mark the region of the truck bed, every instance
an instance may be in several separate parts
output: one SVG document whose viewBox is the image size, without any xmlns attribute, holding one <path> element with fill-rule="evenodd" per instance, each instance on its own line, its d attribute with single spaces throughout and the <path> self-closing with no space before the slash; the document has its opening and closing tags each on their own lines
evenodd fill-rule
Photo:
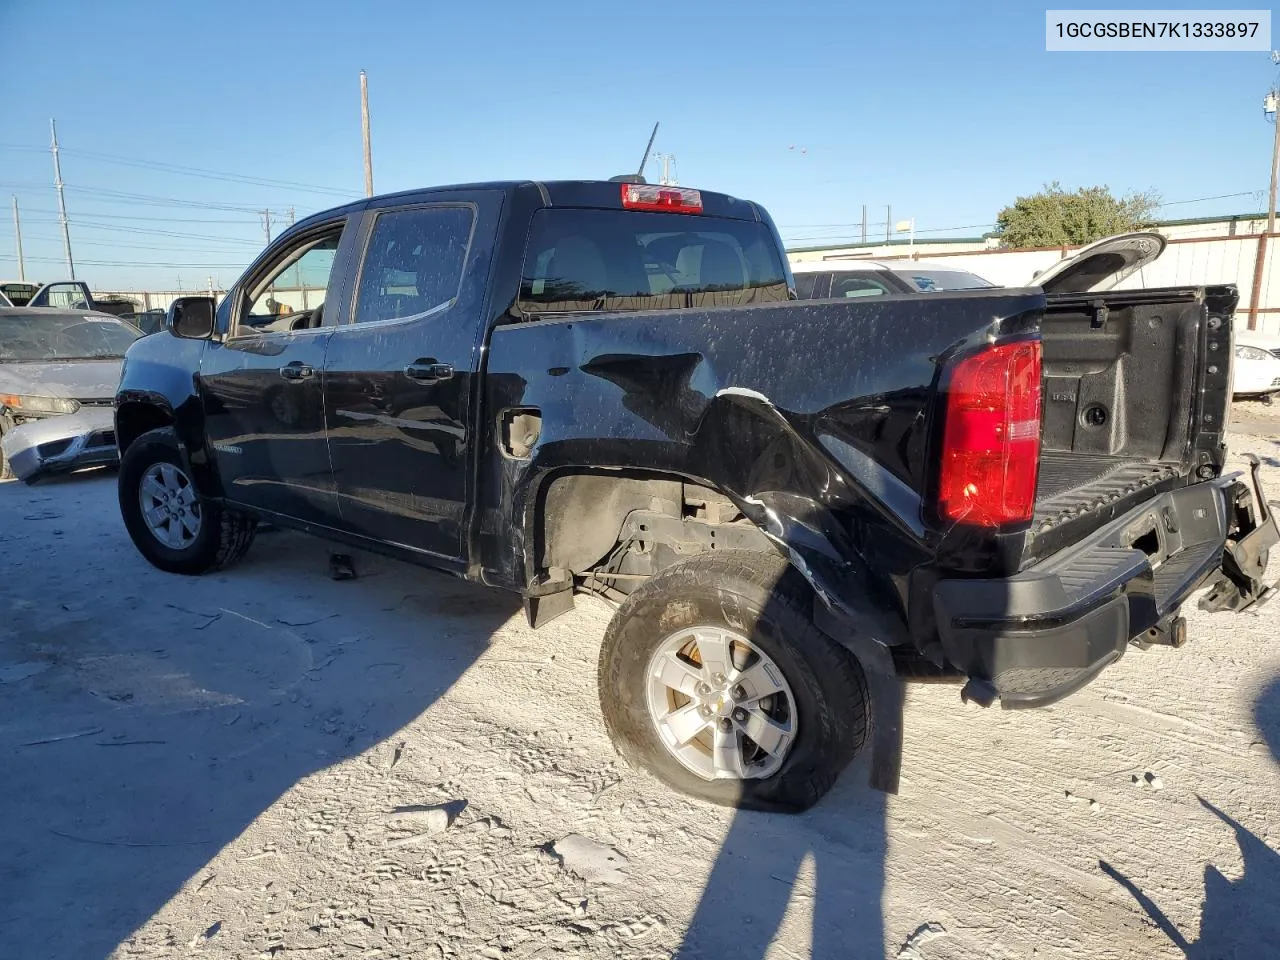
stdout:
<svg viewBox="0 0 1280 960">
<path fill-rule="evenodd" d="M 1182 472 L 1181 464 L 1150 461 L 1131 457 L 1081 454 L 1057 451 L 1047 451 L 1042 453 L 1033 526 L 1052 524 L 1087 512 L 1178 475 Z"/>
<path fill-rule="evenodd" d="M 1197 469 L 1217 469 L 1222 462 L 1221 432 L 1226 410 L 1229 362 L 1220 361 L 1236 299 L 1235 289 L 1225 288 L 1170 288 L 1089 294 L 1050 294 L 1042 328 L 1045 391 L 1040 469 L 1033 523 L 1022 561 L 1024 567 L 1064 548 L 1123 511 L 1172 486 L 1193 482 Z"/>
</svg>

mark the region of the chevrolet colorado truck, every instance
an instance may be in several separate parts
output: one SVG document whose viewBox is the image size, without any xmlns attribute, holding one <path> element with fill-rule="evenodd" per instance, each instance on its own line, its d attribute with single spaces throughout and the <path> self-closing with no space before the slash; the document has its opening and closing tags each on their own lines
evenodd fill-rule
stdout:
<svg viewBox="0 0 1280 960">
<path fill-rule="evenodd" d="M 776 228 L 762 207 L 718 193 L 647 184 L 637 177 L 597 182 L 511 182 L 442 187 L 367 199 L 307 218 L 272 242 L 222 300 L 183 298 L 172 305 L 164 334 L 140 339 L 127 352 L 116 401 L 120 509 L 132 541 L 162 570 L 197 575 L 240 559 L 261 520 L 379 551 L 522 595 L 530 625 L 540 628 L 591 591 L 618 605 L 599 654 L 602 717 L 621 755 L 678 789 L 721 804 L 794 811 L 815 803 L 865 745 L 874 787 L 898 789 L 904 678 L 955 678 L 967 700 L 1019 708 L 1051 703 L 1078 689 L 1132 647 L 1181 646 L 1187 634 L 1180 607 L 1201 585 L 1208 608 L 1240 611 L 1270 596 L 1261 576 L 1279 534 L 1256 476 L 1223 475 L 1236 291 L 1228 286 L 1100 293 L 1093 288 L 1127 256 L 1105 252 L 1050 295 L 1038 287 L 798 301 Z M 283 323 L 271 303 L 303 303 Z"/>
</svg>

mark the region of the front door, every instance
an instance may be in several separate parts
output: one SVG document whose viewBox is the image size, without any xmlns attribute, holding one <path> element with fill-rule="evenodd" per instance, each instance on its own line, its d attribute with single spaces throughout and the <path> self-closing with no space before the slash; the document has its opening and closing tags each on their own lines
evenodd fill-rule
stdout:
<svg viewBox="0 0 1280 960">
<path fill-rule="evenodd" d="M 327 346 L 337 320 L 325 307 L 339 301 L 343 261 L 356 233 L 343 217 L 283 241 L 244 282 L 230 292 L 230 327 L 225 341 L 211 343 L 203 354 L 201 373 L 207 437 L 225 497 L 248 507 L 314 523 L 333 525 L 338 515 L 326 445 L 321 376 Z"/>
<path fill-rule="evenodd" d="M 369 211 L 350 322 L 336 329 L 327 352 L 324 393 L 330 457 L 344 526 L 354 533 L 407 547 L 449 562 L 462 557 L 467 503 L 470 395 L 484 328 L 481 312 L 501 193 L 443 195 L 429 203 L 406 205 L 402 201 Z"/>
</svg>

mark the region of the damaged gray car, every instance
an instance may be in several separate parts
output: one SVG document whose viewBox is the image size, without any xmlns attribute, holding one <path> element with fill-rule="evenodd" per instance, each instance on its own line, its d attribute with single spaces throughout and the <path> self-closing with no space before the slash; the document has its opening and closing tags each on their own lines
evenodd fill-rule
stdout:
<svg viewBox="0 0 1280 960">
<path fill-rule="evenodd" d="M 136 326 L 107 315 L 83 311 L 13 308 L 0 308 L 0 479 L 15 477 L 29 483 L 54 474 L 118 462 L 113 419 L 114 398 L 125 352 L 143 334 Z"/>
</svg>

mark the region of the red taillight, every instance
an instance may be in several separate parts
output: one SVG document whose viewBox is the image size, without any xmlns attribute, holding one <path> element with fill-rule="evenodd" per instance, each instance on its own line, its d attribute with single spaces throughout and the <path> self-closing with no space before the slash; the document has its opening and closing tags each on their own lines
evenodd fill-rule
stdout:
<svg viewBox="0 0 1280 960">
<path fill-rule="evenodd" d="M 631 184 L 622 184 L 621 193 L 622 206 L 627 209 L 649 211 L 699 214 L 703 211 L 700 190 L 661 185 Z"/>
<path fill-rule="evenodd" d="M 938 495 L 938 511 L 944 519 L 985 527 L 992 527 L 1031 520 L 1034 508 L 1040 445 L 1041 378 L 1041 343 L 1035 340 L 993 346 L 960 361 L 952 372 L 947 389 L 944 433 Z"/>
</svg>

